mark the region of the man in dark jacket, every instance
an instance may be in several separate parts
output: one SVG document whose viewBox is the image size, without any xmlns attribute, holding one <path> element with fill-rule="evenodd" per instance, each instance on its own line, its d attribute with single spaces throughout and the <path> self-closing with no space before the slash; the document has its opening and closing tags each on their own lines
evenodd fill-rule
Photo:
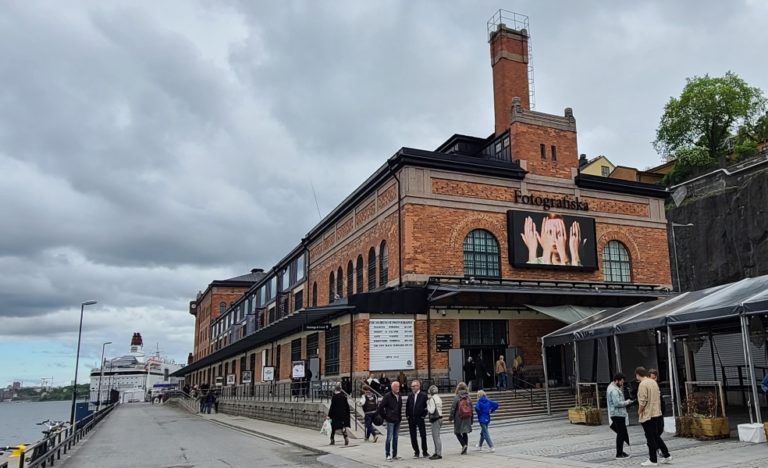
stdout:
<svg viewBox="0 0 768 468">
<path fill-rule="evenodd" d="M 336 431 L 341 431 L 346 445 L 349 444 L 347 429 L 350 425 L 350 409 L 347 397 L 342 391 L 341 384 L 336 384 L 328 413 L 328 417 L 331 421 L 330 445 L 335 445 L 335 435 Z"/>
<path fill-rule="evenodd" d="M 475 380 L 475 365 L 471 356 L 469 356 L 463 368 L 465 376 L 465 381 L 469 386 L 470 391 Z"/>
<path fill-rule="evenodd" d="M 476 382 L 474 390 L 483 390 L 484 386 L 484 382 L 486 375 L 486 370 L 485 365 L 480 355 L 478 355 L 476 359 L 475 364 Z"/>
<path fill-rule="evenodd" d="M 414 380 L 411 385 L 411 392 L 407 398 L 406 407 L 406 411 L 412 446 L 414 450 L 414 458 L 418 459 L 420 455 L 417 437 L 417 428 L 421 439 L 422 455 L 425 459 L 429 457 L 427 445 L 425 419 L 427 412 L 427 397 L 426 393 L 420 391 L 420 381 Z"/>
<path fill-rule="evenodd" d="M 387 434 L 385 446 L 385 452 L 387 461 L 397 460 L 401 458 L 397 454 L 399 432 L 399 428 L 401 421 L 402 401 L 399 393 L 400 389 L 400 383 L 396 381 L 391 383 L 391 389 L 382 399 L 379 406 L 379 413 L 386 423 L 387 430 Z"/>
</svg>

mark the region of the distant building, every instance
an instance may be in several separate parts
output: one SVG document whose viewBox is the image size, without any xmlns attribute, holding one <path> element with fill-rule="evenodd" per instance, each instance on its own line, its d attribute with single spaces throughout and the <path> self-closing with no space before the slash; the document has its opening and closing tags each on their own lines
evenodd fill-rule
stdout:
<svg viewBox="0 0 768 468">
<path fill-rule="evenodd" d="M 581 174 L 623 180 L 633 182 L 638 182 L 650 184 L 660 184 L 664 176 L 672 172 L 675 164 L 673 160 L 651 168 L 643 170 L 626 166 L 614 165 L 606 156 L 601 155 L 589 160 L 582 154 L 580 160 L 579 173 Z"/>
<path fill-rule="evenodd" d="M 211 324 L 221 315 L 236 301 L 254 284 L 265 276 L 263 269 L 252 269 L 250 273 L 243 275 L 223 280 L 213 280 L 204 291 L 198 293 L 196 300 L 191 301 L 189 307 L 189 313 L 195 317 L 195 335 L 192 362 L 199 360 L 213 352 L 215 348 L 211 340 Z"/>
<path fill-rule="evenodd" d="M 14 390 L 20 390 L 22 386 L 22 383 L 17 381 L 15 381 L 14 383 L 13 381 L 12 388 Z"/>
</svg>

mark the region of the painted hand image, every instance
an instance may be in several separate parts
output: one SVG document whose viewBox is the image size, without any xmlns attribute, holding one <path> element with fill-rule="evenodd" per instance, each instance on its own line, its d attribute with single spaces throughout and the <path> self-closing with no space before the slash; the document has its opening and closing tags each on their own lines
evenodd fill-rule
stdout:
<svg viewBox="0 0 768 468">
<path fill-rule="evenodd" d="M 569 239 L 569 244 L 571 259 L 571 265 L 576 266 L 581 266 L 580 252 L 582 247 L 586 246 L 587 239 L 582 239 L 581 234 L 581 229 L 579 223 L 576 221 L 571 224 Z"/>
<path fill-rule="evenodd" d="M 537 257 L 538 249 L 540 242 L 540 237 L 537 231 L 536 226 L 532 218 L 530 216 L 525 219 L 524 226 L 524 231 L 521 235 L 522 239 L 528 250 L 528 263 L 537 263 Z"/>
<path fill-rule="evenodd" d="M 563 219 L 550 219 L 549 224 L 553 227 L 555 242 L 555 254 L 551 260 L 551 264 L 564 265 L 568 265 L 570 261 L 570 258 L 567 250 L 568 238 L 566 226 Z"/>
<path fill-rule="evenodd" d="M 552 222 L 546 218 L 542 222 L 540 239 L 540 243 L 542 247 L 543 253 L 542 257 L 539 259 L 538 263 L 545 264 L 552 264 L 552 257 L 556 249 L 556 235 L 555 228 Z"/>
</svg>

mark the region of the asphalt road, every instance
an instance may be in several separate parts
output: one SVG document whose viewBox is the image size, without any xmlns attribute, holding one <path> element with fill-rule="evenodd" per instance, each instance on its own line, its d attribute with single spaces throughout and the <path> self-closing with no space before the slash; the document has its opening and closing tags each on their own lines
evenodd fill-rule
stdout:
<svg viewBox="0 0 768 468">
<path fill-rule="evenodd" d="M 275 440 L 238 431 L 166 406 L 143 404 L 126 404 L 117 408 L 83 441 L 62 466 L 69 468 L 183 468 L 248 467 L 329 466 L 318 461 L 318 454 Z"/>
</svg>

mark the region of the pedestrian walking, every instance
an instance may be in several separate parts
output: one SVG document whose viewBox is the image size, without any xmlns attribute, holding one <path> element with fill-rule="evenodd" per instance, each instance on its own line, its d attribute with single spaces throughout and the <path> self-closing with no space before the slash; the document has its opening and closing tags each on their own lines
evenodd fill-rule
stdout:
<svg viewBox="0 0 768 468">
<path fill-rule="evenodd" d="M 400 391 L 399 382 L 396 381 L 391 384 L 391 390 L 385 394 L 380 402 L 378 410 L 381 417 L 386 422 L 387 432 L 385 447 L 386 461 L 400 460 L 397 453 L 398 447 L 399 428 L 401 423 L 402 401 L 399 391 Z"/>
<path fill-rule="evenodd" d="M 411 392 L 408 397 L 406 403 L 406 411 L 412 447 L 414 451 L 414 459 L 420 458 L 419 446 L 417 438 L 417 430 L 421 441 L 421 455 L 425 458 L 429 457 L 426 434 L 425 418 L 427 414 L 427 403 L 428 397 L 421 389 L 419 380 L 413 380 L 411 384 Z"/>
<path fill-rule="evenodd" d="M 497 388 L 501 390 L 506 389 L 507 385 L 507 366 L 503 355 L 500 355 L 495 365 L 496 380 L 496 384 Z"/>
<path fill-rule="evenodd" d="M 657 430 L 659 436 L 662 436 L 664 431 L 664 425 L 665 407 L 664 402 L 662 397 L 661 399 L 660 408 L 662 417 L 658 420 L 659 424 Z M 648 368 L 649 377 L 652 379 L 658 384 L 658 370 L 652 368 Z"/>
<path fill-rule="evenodd" d="M 624 444 L 630 446 L 629 438 L 627 428 L 628 413 L 626 407 L 633 403 L 633 400 L 624 398 L 624 392 L 623 388 L 625 380 L 625 376 L 621 373 L 617 373 L 613 378 L 612 382 L 607 389 L 607 398 L 608 415 L 611 422 L 610 427 L 616 434 L 616 459 L 623 459 L 631 457 L 624 450 Z"/>
<path fill-rule="evenodd" d="M 470 355 L 467 359 L 467 361 L 463 367 L 464 374 L 465 378 L 465 382 L 469 382 L 470 390 L 475 380 L 475 364 L 472 357 Z"/>
<path fill-rule="evenodd" d="M 478 355 L 475 361 L 475 369 L 476 381 L 475 390 L 482 390 L 484 387 L 484 382 L 487 372 L 486 367 L 481 355 Z"/>
<path fill-rule="evenodd" d="M 462 448 L 460 453 L 463 455 L 467 454 L 468 444 L 468 435 L 472 430 L 472 425 L 474 421 L 474 414 L 466 383 L 460 382 L 457 386 L 452 405 L 450 420 L 453 424 L 454 428 L 454 433 Z"/>
<path fill-rule="evenodd" d="M 635 371 L 636 378 L 639 382 L 637 393 L 638 403 L 638 416 L 646 437 L 649 455 L 649 459 L 640 466 L 657 466 L 658 462 L 657 450 L 661 450 L 662 456 L 661 463 L 665 464 L 670 462 L 672 458 L 667 447 L 658 432 L 658 425 L 663 424 L 663 420 L 660 407 L 661 403 L 659 387 L 655 381 L 649 377 L 648 371 L 642 367 L 638 367 Z"/>
<path fill-rule="evenodd" d="M 378 397 L 373 392 L 369 385 L 363 384 L 362 389 L 364 394 L 361 396 L 360 403 L 365 416 L 365 440 L 368 441 L 372 436 L 374 444 L 377 441 L 380 433 L 375 427 L 373 422 L 378 409 Z"/>
<path fill-rule="evenodd" d="M 211 414 L 211 410 L 214 406 L 216 399 L 214 392 L 209 390 L 206 396 L 205 397 L 205 413 L 207 414 Z"/>
<path fill-rule="evenodd" d="M 496 401 L 490 400 L 487 396 L 485 391 L 479 390 L 477 394 L 478 400 L 475 406 L 475 410 L 481 430 L 480 439 L 476 447 L 477 451 L 482 451 L 483 443 L 486 442 L 489 447 L 491 452 L 495 452 L 495 450 L 488 428 L 491 421 L 491 413 L 495 412 L 498 409 L 499 405 Z"/>
<path fill-rule="evenodd" d="M 330 445 L 335 445 L 335 435 L 336 431 L 341 431 L 344 439 L 345 445 L 349 444 L 347 429 L 350 425 L 350 409 L 346 395 L 342 392 L 342 388 L 340 384 L 336 384 L 328 413 L 328 417 L 331 421 Z"/>
<path fill-rule="evenodd" d="M 437 386 L 431 385 L 428 390 L 427 410 L 429 421 L 431 425 L 431 431 L 434 447 L 434 453 L 428 458 L 431 460 L 437 460 L 442 459 L 442 446 L 440 432 L 442 425 L 442 401 L 439 395 Z"/>
</svg>

